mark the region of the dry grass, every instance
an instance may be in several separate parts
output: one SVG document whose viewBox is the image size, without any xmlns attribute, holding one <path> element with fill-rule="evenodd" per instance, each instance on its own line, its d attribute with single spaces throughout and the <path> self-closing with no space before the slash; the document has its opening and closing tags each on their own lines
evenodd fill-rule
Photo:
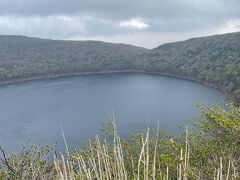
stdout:
<svg viewBox="0 0 240 180">
<path fill-rule="evenodd" d="M 138 159 L 137 165 L 133 162 L 133 158 L 126 159 L 124 156 L 124 150 L 122 146 L 122 142 L 118 134 L 114 116 L 114 114 L 109 117 L 113 126 L 113 139 L 112 143 L 108 143 L 106 140 L 101 142 L 97 135 L 94 142 L 89 141 L 90 153 L 75 153 L 71 154 L 67 151 L 67 156 L 59 158 L 55 157 L 54 163 L 57 173 L 58 179 L 63 180 L 87 179 L 88 180 L 126 180 L 131 179 L 142 180 L 166 180 L 170 179 L 170 174 L 168 165 L 165 169 L 161 169 L 161 162 L 158 158 L 158 145 L 157 140 L 154 145 L 153 152 L 150 152 L 150 144 L 151 142 L 149 130 L 146 133 L 141 140 L 142 144 Z M 186 128 L 185 149 L 181 148 L 179 155 L 180 162 L 175 170 L 176 176 L 178 180 L 185 180 L 189 179 L 188 174 L 191 170 L 191 162 L 189 162 L 190 150 L 188 132 L 188 128 Z M 213 180 L 236 180 L 239 178 L 234 162 L 230 160 L 227 167 L 223 167 L 222 157 L 219 160 L 219 165 L 212 177 Z M 201 173 L 196 173 L 194 179 L 199 180 L 204 179 Z M 130 162 L 131 166 L 125 167 Z M 224 168 L 227 171 L 223 171 Z M 157 132 L 157 138 L 158 136 L 158 131 Z"/>
</svg>

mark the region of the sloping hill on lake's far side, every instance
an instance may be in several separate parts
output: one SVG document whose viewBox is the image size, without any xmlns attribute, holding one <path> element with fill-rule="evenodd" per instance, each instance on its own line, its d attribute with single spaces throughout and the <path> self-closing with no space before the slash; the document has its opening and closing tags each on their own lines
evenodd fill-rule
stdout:
<svg viewBox="0 0 240 180">
<path fill-rule="evenodd" d="M 145 49 L 140 47 L 136 47 L 131 45 L 110 43 L 95 41 L 74 41 L 52 40 L 20 36 L 0 36 L 0 80 L 13 80 L 19 78 L 24 78 L 35 77 L 43 75 L 51 75 L 72 73 L 85 72 L 93 72 L 108 71 L 132 69 L 134 60 L 138 54 L 142 53 Z"/>
<path fill-rule="evenodd" d="M 152 71 L 165 72 L 171 74 L 182 76 L 190 78 L 214 85 L 230 93 L 235 96 L 236 100 L 240 100 L 240 32 L 234 33 L 219 35 L 197 38 L 193 38 L 185 41 L 173 43 L 165 44 L 151 50 L 147 52 L 142 55 L 142 62 L 143 68 L 147 71 Z"/>
<path fill-rule="evenodd" d="M 53 40 L 21 36 L 0 36 L 0 81 L 3 82 L 35 78 L 78 73 L 105 72 L 128 71 L 140 71 L 154 73 L 160 73 L 183 77 L 199 81 L 210 84 L 223 90 L 233 97 L 236 102 L 240 102 L 240 32 L 227 34 L 210 36 L 206 37 L 194 38 L 184 41 L 165 44 L 150 50 L 143 48 L 130 45 L 109 43 L 97 41 L 75 41 Z"/>
</svg>

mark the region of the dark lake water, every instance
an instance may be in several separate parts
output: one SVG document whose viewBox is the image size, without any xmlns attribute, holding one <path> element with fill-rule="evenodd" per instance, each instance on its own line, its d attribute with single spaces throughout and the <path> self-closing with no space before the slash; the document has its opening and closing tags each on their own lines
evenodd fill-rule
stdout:
<svg viewBox="0 0 240 180">
<path fill-rule="evenodd" d="M 79 145 L 90 138 L 94 138 L 96 133 L 100 132 L 99 128 L 107 120 L 106 111 L 114 111 L 116 117 L 119 130 L 121 135 L 126 135 L 129 130 L 146 129 L 149 124 L 155 126 L 159 123 L 161 129 L 168 131 L 174 134 L 180 132 L 179 126 L 187 124 L 189 119 L 199 115 L 196 105 L 204 103 L 210 105 L 217 103 L 226 103 L 226 98 L 220 91 L 191 81 L 175 78 L 157 75 L 134 73 L 118 73 L 112 74 L 85 75 L 34 81 L 9 85 L 0 87 L 0 144 L 6 149 L 12 152 L 17 152 L 29 139 L 31 143 L 38 144 L 54 144 L 57 142 L 60 148 L 63 144 L 63 139 L 61 133 L 60 126 L 62 126 L 69 145 Z"/>
</svg>

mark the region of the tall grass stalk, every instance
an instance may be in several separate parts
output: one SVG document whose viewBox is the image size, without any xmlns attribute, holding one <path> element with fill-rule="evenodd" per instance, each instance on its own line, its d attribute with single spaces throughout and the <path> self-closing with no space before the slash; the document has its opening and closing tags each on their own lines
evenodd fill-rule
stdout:
<svg viewBox="0 0 240 180">
<path fill-rule="evenodd" d="M 58 180 L 73 180 L 77 179 L 90 180 L 127 180 L 131 179 L 142 180 L 167 180 L 171 179 L 173 173 L 177 174 L 176 179 L 181 180 L 189 180 L 189 173 L 191 173 L 190 150 L 189 136 L 188 127 L 186 127 L 185 140 L 185 147 L 181 148 L 179 154 L 179 163 L 178 167 L 175 171 L 167 165 L 166 168 L 161 168 L 161 160 L 159 157 L 158 150 L 161 145 L 158 141 L 159 133 L 159 128 L 157 131 L 157 138 L 155 142 L 150 136 L 150 130 L 148 129 L 146 133 L 141 135 L 141 144 L 137 161 L 132 155 L 126 157 L 126 153 L 121 139 L 117 132 L 117 128 L 114 114 L 107 114 L 112 123 L 113 129 L 113 138 L 111 144 L 106 140 L 101 140 L 97 135 L 94 141 L 89 141 L 89 152 L 83 151 L 72 153 L 67 152 L 66 156 L 61 155 L 60 158 L 55 156 L 54 162 Z M 230 160 L 226 168 L 223 165 L 223 158 L 219 158 L 219 167 L 212 176 L 214 180 L 237 180 L 238 177 L 234 162 Z M 194 175 L 198 180 L 204 179 L 200 171 Z M 63 133 L 67 151 L 68 151 L 66 140 Z"/>
</svg>

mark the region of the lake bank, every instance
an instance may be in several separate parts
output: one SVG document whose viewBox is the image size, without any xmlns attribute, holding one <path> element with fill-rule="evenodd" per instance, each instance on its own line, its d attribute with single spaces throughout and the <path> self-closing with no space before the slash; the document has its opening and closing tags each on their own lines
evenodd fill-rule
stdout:
<svg viewBox="0 0 240 180">
<path fill-rule="evenodd" d="M 49 74 L 37 76 L 36 77 L 22 78 L 4 81 L 0 81 L 0 86 L 13 84 L 16 83 L 22 83 L 36 80 L 49 79 L 59 78 L 66 77 L 76 76 L 87 75 L 102 74 L 121 73 L 141 73 L 157 75 L 165 76 L 175 78 L 183 79 L 196 82 L 219 90 L 224 93 L 225 96 L 228 97 L 229 101 L 236 103 L 237 103 L 237 101 L 233 93 L 232 93 L 228 91 L 224 88 L 218 85 L 208 82 L 203 81 L 198 79 L 169 73 L 161 72 L 151 72 L 139 70 L 119 70 L 117 71 L 111 71 L 91 72 L 81 72 L 57 74 Z"/>
</svg>

